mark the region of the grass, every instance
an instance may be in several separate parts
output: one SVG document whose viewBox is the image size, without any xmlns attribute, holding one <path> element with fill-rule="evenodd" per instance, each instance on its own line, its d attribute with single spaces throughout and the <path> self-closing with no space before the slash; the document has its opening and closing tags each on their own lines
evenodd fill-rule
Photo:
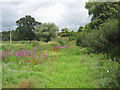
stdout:
<svg viewBox="0 0 120 90">
<path fill-rule="evenodd" d="M 89 75 L 93 74 L 90 72 L 88 72 L 91 67 L 89 67 L 92 63 L 90 65 L 90 60 L 87 60 L 87 59 L 88 58 L 93 59 L 87 56 L 87 58 L 83 55 L 82 56 L 78 56 L 68 55 L 70 57 L 62 56 L 58 58 L 54 58 L 57 60 L 47 62 L 43 65 L 39 64 L 32 67 L 28 66 L 22 66 L 22 67 L 15 64 L 10 63 L 5 66 L 3 66 L 3 87 L 8 87 L 8 82 L 10 85 L 10 87 L 19 86 L 19 85 L 21 82 L 21 80 L 25 80 L 24 79 L 29 81 L 30 80 L 34 81 L 37 84 L 32 87 L 39 88 L 57 88 L 55 87 L 60 88 L 94 88 L 96 83 L 94 76 L 93 78 L 90 78 Z M 86 62 L 88 63 L 85 63 Z"/>
<path fill-rule="evenodd" d="M 85 48 L 75 46 L 75 43 L 73 44 L 74 41 L 67 44 L 72 45 L 72 48 L 70 48 L 66 46 L 65 48 L 59 49 L 53 46 L 60 44 L 47 43 L 49 44 L 36 44 L 40 42 L 34 43 L 38 46 L 36 46 L 32 44 L 28 44 L 24 43 L 24 45 L 16 46 L 17 45 L 12 45 L 6 46 L 8 45 L 3 45 L 3 52 L 7 52 L 7 49 L 10 48 L 14 51 L 17 51 L 21 49 L 30 50 L 31 50 L 35 47 L 38 47 L 38 49 L 44 48 L 40 51 L 48 56 L 46 60 L 45 58 L 43 63 L 32 64 L 32 66 L 28 61 L 27 64 L 23 64 L 17 63 L 19 62 L 23 59 L 26 59 L 21 57 L 20 59 L 12 58 L 17 60 L 16 61 L 18 62 L 12 62 L 12 61 L 5 63 L 6 62 L 2 62 L 2 87 L 5 88 L 98 88 L 103 87 L 101 88 L 109 87 L 113 87 L 109 84 L 112 82 L 113 79 L 113 83 L 115 83 L 117 78 L 115 76 L 118 69 L 118 62 L 112 62 L 114 61 L 108 59 L 102 54 L 97 55 L 93 54 L 87 54 L 87 49 Z M 114 84 L 114 86 L 118 84 L 116 82 L 116 84 Z M 8 60 L 11 58 L 7 58 Z M 111 79 L 112 80 L 109 80 L 107 79 Z"/>
</svg>

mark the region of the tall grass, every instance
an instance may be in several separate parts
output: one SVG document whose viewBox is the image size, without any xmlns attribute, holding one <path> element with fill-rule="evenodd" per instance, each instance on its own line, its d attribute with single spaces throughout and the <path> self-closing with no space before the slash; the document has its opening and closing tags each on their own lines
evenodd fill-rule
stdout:
<svg viewBox="0 0 120 90">
<path fill-rule="evenodd" d="M 85 48 L 79 47 L 69 44 L 70 45 L 61 46 L 57 43 L 44 43 L 40 44 L 39 42 L 36 42 L 34 46 L 33 43 L 29 44 L 19 45 L 18 46 L 14 45 L 3 45 L 2 51 L 3 51 L 1 55 L 4 55 L 2 56 L 3 62 L 2 67 L 2 87 L 7 88 L 13 88 L 11 87 L 18 88 L 113 88 L 118 87 L 118 78 L 119 74 L 118 71 L 118 67 L 119 63 L 110 59 L 103 54 L 89 54 L 87 49 Z"/>
</svg>

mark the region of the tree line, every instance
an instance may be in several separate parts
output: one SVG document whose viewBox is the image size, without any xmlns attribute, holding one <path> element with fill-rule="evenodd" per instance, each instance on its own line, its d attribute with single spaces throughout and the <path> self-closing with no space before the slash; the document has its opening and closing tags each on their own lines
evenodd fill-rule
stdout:
<svg viewBox="0 0 120 90">
<path fill-rule="evenodd" d="M 57 36 L 62 37 L 68 37 L 70 41 L 72 40 L 76 40 L 76 45 L 78 46 L 87 47 L 89 51 L 89 52 L 96 53 L 108 53 L 110 57 L 119 56 L 120 56 L 119 50 L 120 40 L 120 24 L 119 26 L 120 13 L 118 12 L 120 9 L 119 7 L 120 3 L 120 2 L 86 2 L 85 7 L 88 11 L 89 15 L 92 17 L 91 22 L 87 24 L 83 27 L 84 26 L 80 26 L 78 30 L 76 32 L 72 30 L 73 31 L 70 31 L 66 28 L 61 29 L 61 32 L 57 32 L 59 31 L 59 28 L 53 23 L 43 23 L 35 21 L 36 20 L 32 17 L 28 15 L 16 21 L 17 26 L 18 26 L 15 31 L 14 29 L 12 32 L 12 39 L 17 41 L 22 40 L 41 40 L 45 42 L 46 42 L 50 41 L 53 36 L 53 38 Z M 9 31 L 7 32 L 3 31 L 2 34 L 3 32 L 2 36 L 3 40 L 9 40 Z"/>
<path fill-rule="evenodd" d="M 42 41 L 47 42 L 51 40 L 51 38 L 55 38 L 56 36 L 63 37 L 69 37 L 70 40 L 75 40 L 76 38 L 76 36 L 77 32 L 82 32 L 84 27 L 82 26 L 79 27 L 78 31 L 76 32 L 72 30 L 73 31 L 70 31 L 66 28 L 61 29 L 61 32 L 57 32 L 59 31 L 59 28 L 53 23 L 43 23 L 36 21 L 35 21 L 34 17 L 29 16 L 31 15 L 25 15 L 27 16 L 23 17 L 16 21 L 17 26 L 16 30 L 11 30 L 12 34 L 12 40 L 14 41 L 29 40 L 29 41 L 34 40 Z M 8 41 L 10 38 L 10 31 L 3 31 L 2 34 L 2 40 L 4 41 Z"/>
</svg>

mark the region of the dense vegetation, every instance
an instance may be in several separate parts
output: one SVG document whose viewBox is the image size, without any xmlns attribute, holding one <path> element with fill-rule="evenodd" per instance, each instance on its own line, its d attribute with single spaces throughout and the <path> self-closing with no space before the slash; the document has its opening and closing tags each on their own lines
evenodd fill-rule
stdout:
<svg viewBox="0 0 120 90">
<path fill-rule="evenodd" d="M 14 43 L 14 45 L 10 45 L 6 44 L 9 42 L 4 42 L 2 50 L 3 50 L 2 55 L 3 64 L 2 65 L 2 70 L 3 74 L 2 79 L 2 86 L 5 88 L 56 88 L 101 88 L 99 87 L 105 88 L 105 87 L 109 88 L 114 87 L 118 87 L 118 82 L 117 84 L 118 77 L 117 73 L 116 73 L 118 69 L 118 62 L 114 61 L 111 60 L 113 59 L 107 59 L 105 55 L 101 54 L 88 54 L 88 50 L 85 48 L 75 46 L 75 41 L 70 42 L 63 46 L 59 43 L 46 43 L 35 41 L 31 43 L 26 41 L 21 41 L 19 42 L 17 41 L 12 43 Z M 62 42 L 65 43 L 69 41 L 65 40 Z M 51 40 L 53 41 L 55 42 L 55 40 Z"/>
<path fill-rule="evenodd" d="M 15 88 L 21 88 L 19 87 L 26 88 L 119 88 L 120 81 L 119 80 L 119 69 L 120 55 L 119 51 L 120 42 L 119 37 L 120 39 L 120 13 L 118 13 L 120 3 L 116 2 L 87 2 L 85 8 L 88 9 L 89 13 L 92 17 L 91 22 L 84 26 L 86 27 L 80 26 L 77 31 L 70 31 L 66 28 L 61 29 L 61 32 L 58 32 L 59 28 L 53 23 L 45 23 L 37 22 L 34 18 L 30 16 L 26 16 L 16 21 L 17 25 L 18 25 L 17 29 L 12 31 L 12 39 L 13 41 L 11 46 L 9 43 L 9 31 L 2 31 L 2 38 L 3 41 L 2 46 L 2 51 L 0 54 L 2 57 L 2 70 L 3 74 L 2 81 L 4 88 L 8 87 L 10 88 L 14 87 Z"/>
<path fill-rule="evenodd" d="M 104 2 L 98 3 L 97 3 L 90 2 L 86 3 L 86 8 L 89 9 L 89 14 L 92 15 L 92 21 L 88 24 L 87 25 L 87 32 L 85 31 L 81 33 L 80 34 L 78 38 L 77 39 L 77 45 L 80 46 L 88 47 L 90 51 L 90 52 L 99 53 L 106 53 L 110 54 L 110 57 L 112 54 L 112 57 L 119 56 L 120 56 L 120 54 L 118 52 L 119 39 L 120 35 L 118 33 L 118 3 L 116 2 L 108 3 L 110 2 L 106 3 Z"/>
<path fill-rule="evenodd" d="M 53 36 L 55 39 L 56 35 L 56 32 L 59 31 L 58 27 L 53 23 L 43 23 L 40 25 L 36 26 L 35 33 L 37 37 L 38 40 L 42 40 L 42 41 L 46 42 L 50 41 Z"/>
<path fill-rule="evenodd" d="M 30 40 L 30 41 L 34 39 L 35 35 L 34 30 L 35 30 L 35 26 L 42 24 L 40 22 L 36 22 L 34 18 L 28 15 L 24 17 L 19 19 L 19 20 L 16 21 L 16 23 L 18 27 L 16 29 L 17 39 L 20 40 Z"/>
</svg>

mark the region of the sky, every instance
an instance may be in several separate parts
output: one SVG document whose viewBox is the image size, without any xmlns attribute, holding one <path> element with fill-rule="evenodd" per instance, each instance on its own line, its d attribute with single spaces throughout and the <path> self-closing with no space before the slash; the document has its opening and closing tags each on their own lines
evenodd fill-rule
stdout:
<svg viewBox="0 0 120 90">
<path fill-rule="evenodd" d="M 85 8 L 85 2 L 89 1 L 87 0 L 1 0 L 0 3 L 0 9 L 2 9 L 2 11 L 0 13 L 0 22 L 2 25 L 2 27 L 0 23 L 0 31 L 1 30 L 9 30 L 9 26 L 11 29 L 15 29 L 17 27 L 15 22 L 26 15 L 30 15 L 35 18 L 35 20 L 40 22 L 42 23 L 46 22 L 55 23 L 61 31 L 62 28 L 69 28 L 67 29 L 76 31 L 81 25 L 84 26 L 88 23 L 89 23 L 91 18 L 90 17 L 88 14 L 88 10 L 86 9 Z"/>
</svg>

